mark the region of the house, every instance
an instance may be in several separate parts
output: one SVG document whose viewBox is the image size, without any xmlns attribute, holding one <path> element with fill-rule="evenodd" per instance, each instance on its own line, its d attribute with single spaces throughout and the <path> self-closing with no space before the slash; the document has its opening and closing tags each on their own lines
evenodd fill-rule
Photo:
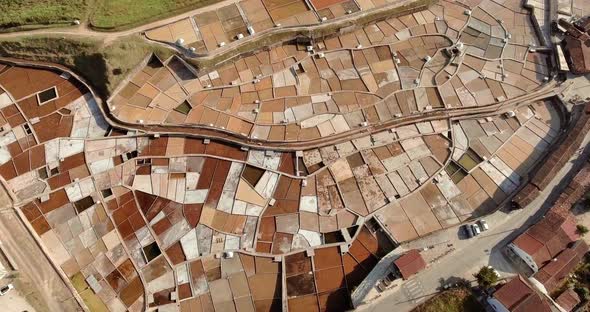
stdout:
<svg viewBox="0 0 590 312">
<path fill-rule="evenodd" d="M 566 30 L 566 35 L 562 43 L 562 47 L 565 53 L 571 72 L 575 74 L 583 74 L 590 73 L 590 18 L 586 17 L 578 20 L 573 23 L 571 23 L 563 19 L 559 20 L 558 24 Z"/>
<path fill-rule="evenodd" d="M 539 271 L 532 276 L 532 279 L 541 284 L 536 286 L 546 294 L 550 294 L 559 287 L 564 279 L 567 278 L 589 249 L 587 244 L 582 239 L 574 243 L 571 247 L 567 248 L 560 253 L 548 263 L 542 267 Z"/>
<path fill-rule="evenodd" d="M 513 252 L 535 273 L 542 267 L 554 258 L 565 249 L 567 248 L 569 244 L 577 240 L 579 236 L 576 231 L 576 225 L 572 215 L 570 213 L 564 214 L 560 214 L 553 211 L 549 211 L 542 220 L 528 229 L 507 246 Z"/>
<path fill-rule="evenodd" d="M 414 249 L 407 252 L 398 258 L 394 262 L 395 266 L 397 267 L 403 279 L 407 280 L 411 276 L 426 268 L 426 263 L 417 249 Z"/>
<path fill-rule="evenodd" d="M 538 293 L 532 285 L 527 281 L 525 277 L 519 275 L 508 282 L 500 286 L 487 301 L 494 310 L 498 312 L 527 312 L 531 311 L 538 312 L 552 312 L 552 302 L 542 294 Z"/>
<path fill-rule="evenodd" d="M 556 300 L 557 304 L 563 309 L 568 312 L 572 311 L 581 301 L 577 293 L 572 289 L 568 289 L 559 296 Z"/>
</svg>

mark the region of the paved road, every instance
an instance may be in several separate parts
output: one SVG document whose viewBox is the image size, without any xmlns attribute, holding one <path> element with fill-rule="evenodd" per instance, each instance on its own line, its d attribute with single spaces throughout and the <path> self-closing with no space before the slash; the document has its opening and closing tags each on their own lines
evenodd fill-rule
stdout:
<svg viewBox="0 0 590 312">
<path fill-rule="evenodd" d="M 438 292 L 442 279 L 446 280 L 458 277 L 474 280 L 473 274 L 485 265 L 491 265 L 497 269 L 504 278 L 516 273 L 514 269 L 501 253 L 503 247 L 531 225 L 537 222 L 551 206 L 551 202 L 556 199 L 567 180 L 563 177 L 572 177 L 576 170 L 571 170 L 574 166 L 579 168 L 587 157 L 588 149 L 587 147 L 583 157 L 575 156 L 559 173 L 548 187 L 537 199 L 524 209 L 510 212 L 499 211 L 485 218 L 491 226 L 490 230 L 473 239 L 463 240 L 458 239 L 458 226 L 438 233 L 433 236 L 415 241 L 407 248 L 416 248 L 425 247 L 436 244 L 437 239 L 440 243 L 449 241 L 453 243 L 456 250 L 434 263 L 426 270 L 418 274 L 390 294 L 386 295 L 367 305 L 359 307 L 359 311 L 369 311 L 373 312 L 388 311 L 408 311 Z M 586 146 L 590 137 L 587 136 L 582 146 Z"/>
</svg>

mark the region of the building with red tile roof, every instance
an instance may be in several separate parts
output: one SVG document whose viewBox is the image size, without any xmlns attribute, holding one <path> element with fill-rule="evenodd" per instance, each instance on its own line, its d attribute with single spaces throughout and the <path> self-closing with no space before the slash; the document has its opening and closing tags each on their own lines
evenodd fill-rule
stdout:
<svg viewBox="0 0 590 312">
<path fill-rule="evenodd" d="M 584 105 L 584 112 L 575 120 L 573 125 L 567 128 L 564 139 L 560 141 L 542 163 L 542 165 L 532 175 L 529 183 L 518 192 L 514 197 L 512 201 L 513 208 L 523 208 L 530 204 L 533 200 L 539 196 L 541 190 L 544 190 L 550 183 L 556 174 L 570 159 L 579 148 L 585 136 L 590 130 L 590 101 Z M 586 164 L 582 170 L 576 175 L 571 183 L 566 188 L 560 196 L 554 206 L 563 206 L 567 212 L 572 204 L 580 199 L 583 194 L 590 190 L 590 165 Z M 551 210 L 557 209 L 555 207 Z M 560 207 L 558 209 L 564 208 Z"/>
<path fill-rule="evenodd" d="M 531 227 L 507 246 L 526 263 L 535 274 L 543 266 L 565 249 L 571 243 L 577 240 L 579 236 L 576 232 L 576 225 L 572 215 L 568 213 L 567 216 L 550 211 L 541 221 Z"/>
<path fill-rule="evenodd" d="M 573 310 L 581 301 L 577 293 L 572 289 L 568 289 L 559 296 L 556 300 L 557 304 L 561 307 L 566 311 L 568 312 Z"/>
<path fill-rule="evenodd" d="M 403 255 L 394 261 L 395 266 L 396 266 L 402 275 L 403 279 L 407 280 L 408 278 L 426 268 L 426 263 L 417 249 L 414 249 L 407 252 Z"/>
<path fill-rule="evenodd" d="M 488 298 L 488 303 L 493 307 L 495 311 L 509 312 L 525 312 L 529 311 L 542 312 L 551 312 L 551 302 L 543 295 L 537 292 L 531 284 L 524 277 L 519 275 L 508 282 L 500 286 L 491 297 Z"/>
<path fill-rule="evenodd" d="M 584 255 L 589 249 L 587 244 L 582 239 L 573 244 L 571 247 L 564 250 L 539 270 L 532 278 L 540 283 L 544 289 L 544 293 L 551 293 L 560 286 L 563 280 L 569 276 L 576 266 L 582 259 Z"/>
<path fill-rule="evenodd" d="M 588 28 L 590 23 L 588 17 L 587 17 L 574 23 L 573 24 L 563 19 L 559 19 L 559 24 L 567 30 L 566 35 L 562 43 L 567 59 L 570 70 L 576 74 L 583 74 L 590 73 L 590 34 Z"/>
</svg>

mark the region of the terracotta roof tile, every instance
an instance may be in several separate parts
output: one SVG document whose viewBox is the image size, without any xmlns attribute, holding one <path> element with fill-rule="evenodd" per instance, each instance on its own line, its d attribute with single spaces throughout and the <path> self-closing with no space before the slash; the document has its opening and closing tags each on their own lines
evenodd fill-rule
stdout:
<svg viewBox="0 0 590 312">
<path fill-rule="evenodd" d="M 584 22 L 575 26 L 563 20 L 558 21 L 567 31 L 565 39 L 563 40 L 564 50 L 568 59 L 571 71 L 576 74 L 590 73 L 590 37 L 588 33 L 586 33 L 585 27 L 587 27 L 588 21 Z"/>
<path fill-rule="evenodd" d="M 577 241 L 572 247 L 566 249 L 554 258 L 554 260 L 549 262 L 536 273 L 533 277 L 545 286 L 548 292 L 551 292 L 557 288 L 561 283 L 561 281 L 569 275 L 582 258 L 584 254 L 588 251 L 588 245 L 583 241 Z"/>
<path fill-rule="evenodd" d="M 513 241 L 515 245 L 532 256 L 536 263 L 539 267 L 554 257 L 567 247 L 568 244 L 578 239 L 579 237 L 576 232 L 575 223 L 571 214 L 565 217 L 550 211 L 541 221 L 529 228 L 526 232 L 522 234 Z"/>
<path fill-rule="evenodd" d="M 581 302 L 579 297 L 576 292 L 572 289 L 568 289 L 563 293 L 556 299 L 557 304 L 568 312 L 573 310 L 575 306 L 579 304 Z"/>
<path fill-rule="evenodd" d="M 417 249 L 414 249 L 409 251 L 394 261 L 394 263 L 398 268 L 403 278 L 406 279 L 422 270 L 426 267 L 426 263 L 422 257 Z"/>
<path fill-rule="evenodd" d="M 519 275 L 500 287 L 493 295 L 500 303 L 510 311 L 515 312 L 517 311 L 522 312 L 528 311 L 545 312 L 551 312 L 550 306 L 547 300 L 536 292 L 528 282 L 523 277 Z"/>
</svg>

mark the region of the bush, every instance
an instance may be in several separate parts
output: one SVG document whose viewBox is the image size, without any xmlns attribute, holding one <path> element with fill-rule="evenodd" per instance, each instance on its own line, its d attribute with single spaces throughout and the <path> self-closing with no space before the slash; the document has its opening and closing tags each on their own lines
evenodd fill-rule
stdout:
<svg viewBox="0 0 590 312">
<path fill-rule="evenodd" d="M 488 288 L 492 286 L 498 282 L 499 277 L 495 270 L 491 267 L 487 266 L 483 266 L 477 274 L 474 274 L 474 276 L 477 280 L 479 286 L 483 288 Z"/>
<path fill-rule="evenodd" d="M 584 235 L 589 232 L 589 229 L 585 226 L 580 224 L 579 223 L 576 227 L 578 233 L 583 236 Z"/>
<path fill-rule="evenodd" d="M 590 291 L 588 288 L 581 286 L 577 286 L 579 287 L 574 288 L 574 290 L 579 296 L 583 301 L 587 301 L 589 299 L 590 295 Z"/>
</svg>

